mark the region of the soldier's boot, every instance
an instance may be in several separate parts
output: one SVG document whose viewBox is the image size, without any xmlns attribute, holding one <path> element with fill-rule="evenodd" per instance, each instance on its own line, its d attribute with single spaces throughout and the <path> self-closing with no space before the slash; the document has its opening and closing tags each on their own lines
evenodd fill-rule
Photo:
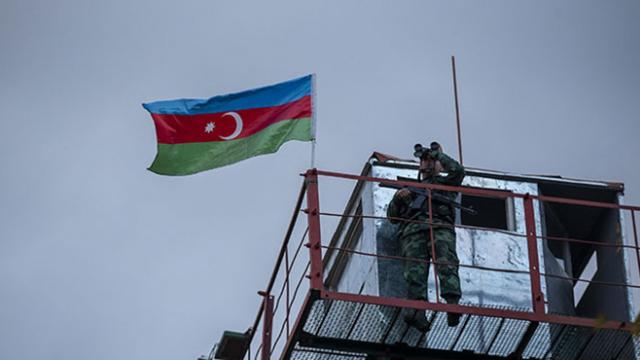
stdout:
<svg viewBox="0 0 640 360">
<path fill-rule="evenodd" d="M 461 315 L 460 313 L 447 313 L 447 322 L 449 327 L 454 327 L 458 325 L 460 321 Z M 460 298 L 458 297 L 448 297 L 444 299 L 446 300 L 448 304 L 458 304 Z"/>
<path fill-rule="evenodd" d="M 409 310 L 407 314 L 404 316 L 404 320 L 407 325 L 416 328 L 419 332 L 425 333 L 430 330 L 431 324 L 426 317 L 425 310 Z"/>
</svg>

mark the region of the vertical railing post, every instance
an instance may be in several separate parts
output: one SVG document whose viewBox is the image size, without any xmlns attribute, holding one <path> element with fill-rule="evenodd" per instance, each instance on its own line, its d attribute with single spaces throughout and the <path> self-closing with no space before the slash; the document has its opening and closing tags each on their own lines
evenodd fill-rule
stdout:
<svg viewBox="0 0 640 360">
<path fill-rule="evenodd" d="M 544 296 L 541 289 L 541 284 L 539 263 L 536 228 L 533 201 L 527 193 L 523 199 L 525 222 L 526 233 L 528 249 L 529 269 L 530 273 L 532 304 L 534 313 L 541 315 L 545 313 L 544 302 Z"/>
<path fill-rule="evenodd" d="M 290 266 L 288 252 L 288 245 L 285 252 L 285 275 L 286 297 L 286 320 L 285 318 L 286 326 L 286 334 L 288 338 L 290 332 L 290 328 L 289 321 L 291 307 L 290 300 L 290 287 L 289 282 Z"/>
<path fill-rule="evenodd" d="M 309 169 L 304 176 L 307 183 L 307 207 L 306 212 L 308 216 L 310 258 L 310 280 L 312 289 L 323 290 L 323 272 L 320 223 L 320 217 L 317 169 Z"/>
<path fill-rule="evenodd" d="M 265 292 L 259 292 L 263 297 L 263 305 L 264 309 L 263 314 L 262 343 L 262 349 L 261 360 L 270 360 L 271 354 L 271 347 L 273 320 L 273 307 L 274 299 L 273 295 L 269 294 Z"/>
<path fill-rule="evenodd" d="M 638 274 L 640 277 L 640 249 L 638 240 L 638 236 L 636 224 L 635 214 L 635 210 L 631 209 L 631 216 L 633 232 L 634 236 L 635 250 L 637 260 Z"/>
</svg>

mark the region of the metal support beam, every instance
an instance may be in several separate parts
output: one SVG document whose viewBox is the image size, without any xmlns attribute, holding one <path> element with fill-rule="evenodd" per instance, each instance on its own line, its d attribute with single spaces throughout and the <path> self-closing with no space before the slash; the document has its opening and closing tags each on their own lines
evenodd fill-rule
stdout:
<svg viewBox="0 0 640 360">
<path fill-rule="evenodd" d="M 636 247 L 635 251 L 637 259 L 638 273 L 640 276 L 640 249 L 638 241 L 638 234 L 636 225 L 635 210 L 630 210 L 631 214 L 632 226 L 633 230 L 635 247 Z"/>
<path fill-rule="evenodd" d="M 481 307 L 476 306 L 429 302 L 418 300 L 413 300 L 366 295 L 345 293 L 329 291 L 320 291 L 320 298 L 327 300 L 339 300 L 351 302 L 356 302 L 377 305 L 443 312 L 449 312 L 501 318 L 504 317 L 512 319 L 551 323 L 554 324 L 580 326 L 604 329 L 622 330 L 632 332 L 634 328 L 632 324 L 625 322 L 610 320 L 602 322 L 597 319 L 553 314 L 538 314 L 531 312 L 512 310 Z"/>
<path fill-rule="evenodd" d="M 323 281 L 323 269 L 322 258 L 321 235 L 319 201 L 317 169 L 309 169 L 305 175 L 305 179 L 307 186 L 307 207 L 306 211 L 308 216 L 309 234 L 310 244 L 309 242 L 311 269 L 310 277 L 312 289 L 322 290 L 324 286 Z"/>
<path fill-rule="evenodd" d="M 270 360 L 271 356 L 271 340 L 273 321 L 273 306 L 274 298 L 271 294 L 263 293 L 264 297 L 263 301 L 264 307 L 264 315 L 262 333 L 262 353 L 261 360 Z"/>
<path fill-rule="evenodd" d="M 531 284 L 531 288 L 532 304 L 534 313 L 541 315 L 545 313 L 544 296 L 541 289 L 540 273 L 537 240 L 533 202 L 532 198 L 528 194 L 523 199 L 526 231 L 528 251 L 529 265 Z"/>
</svg>

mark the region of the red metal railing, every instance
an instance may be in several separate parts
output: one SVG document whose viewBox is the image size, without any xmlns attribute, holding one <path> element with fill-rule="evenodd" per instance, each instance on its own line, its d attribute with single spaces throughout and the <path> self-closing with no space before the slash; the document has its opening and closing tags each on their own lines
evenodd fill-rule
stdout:
<svg viewBox="0 0 640 360">
<path fill-rule="evenodd" d="M 538 248 L 538 240 L 559 241 L 585 245 L 634 250 L 640 274 L 640 251 L 635 216 L 640 207 L 574 199 L 514 193 L 484 189 L 425 184 L 310 169 L 304 174 L 305 180 L 300 191 L 296 205 L 273 271 L 266 289 L 259 293 L 263 300 L 253 325 L 250 329 L 250 346 L 246 359 L 270 359 L 273 354 L 289 349 L 295 340 L 294 336 L 304 315 L 300 312 L 308 311 L 313 292 L 323 298 L 390 306 L 526 320 L 530 321 L 633 331 L 633 324 L 617 321 L 551 314 L 546 311 L 540 277 L 545 276 L 600 285 L 633 288 L 639 289 L 640 285 L 583 279 L 540 272 Z M 531 311 L 516 311 L 445 303 L 440 300 L 437 267 L 448 263 L 436 260 L 435 241 L 431 241 L 433 257 L 429 260 L 371 253 L 341 247 L 322 244 L 320 216 L 361 219 L 388 219 L 373 215 L 320 212 L 318 181 L 319 176 L 359 181 L 391 184 L 457 192 L 465 194 L 505 199 L 512 198 L 522 200 L 524 211 L 525 233 L 458 225 L 451 227 L 482 229 L 498 232 L 503 232 L 527 242 L 528 260 L 528 270 L 507 269 L 459 263 L 460 268 L 473 268 L 479 270 L 530 275 Z M 330 291 L 324 285 L 323 250 L 392 260 L 434 263 L 436 302 L 430 302 Z M 536 231 L 535 202 L 543 202 L 613 209 L 630 212 L 634 245 L 601 243 L 596 241 L 563 237 L 538 235 Z M 307 214 L 306 225 L 302 234 L 295 234 L 296 224 L 300 222 L 298 215 L 301 211 Z M 298 235 L 301 239 L 293 244 L 295 251 L 293 257 L 289 257 L 293 235 Z M 273 294 L 275 285 L 280 285 L 276 298 Z M 291 314 L 297 314 L 295 324 L 291 324 Z M 304 244 L 310 251 L 300 251 Z M 427 223 L 434 223 L 431 214 Z M 301 208 L 306 197 L 306 209 Z M 433 206 L 429 197 L 429 210 Z M 429 235 L 433 240 L 433 227 Z M 306 294 L 303 299 L 299 294 Z M 256 337 L 259 332 L 262 336 Z"/>
</svg>

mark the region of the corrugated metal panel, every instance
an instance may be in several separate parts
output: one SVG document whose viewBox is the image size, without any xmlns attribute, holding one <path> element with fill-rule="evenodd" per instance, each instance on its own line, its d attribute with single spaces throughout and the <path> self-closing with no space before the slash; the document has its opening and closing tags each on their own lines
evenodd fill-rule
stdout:
<svg viewBox="0 0 640 360">
<path fill-rule="evenodd" d="M 316 301 L 312 303 L 312 308 L 309 315 L 306 320 L 303 327 L 303 331 L 311 334 L 316 335 L 319 329 L 322 320 L 324 315 L 328 309 L 330 302 L 328 301 Z M 327 310 L 324 309 L 327 308 Z"/>
<path fill-rule="evenodd" d="M 350 335 L 349 339 L 366 342 L 381 342 L 386 333 L 384 332 L 393 324 L 391 324 L 397 316 L 393 314 L 399 310 L 390 307 L 378 305 L 364 305 L 358 322 Z"/>
<path fill-rule="evenodd" d="M 474 355 L 491 356 L 507 358 L 513 355 L 522 341 L 524 341 L 522 359 L 614 359 L 618 353 L 618 359 L 635 359 L 634 352 L 640 351 L 640 346 L 627 331 L 606 329 L 596 329 L 574 326 L 552 325 L 540 323 L 531 337 L 522 340 L 530 324 L 530 321 L 464 314 L 458 327 L 448 327 L 445 313 L 426 312 L 427 318 L 433 322 L 430 331 L 424 334 L 404 323 L 404 315 L 414 310 L 408 309 L 338 300 L 319 299 L 314 302 L 308 316 L 303 325 L 303 329 L 307 333 L 304 348 L 298 343 L 291 353 L 291 359 L 364 359 L 368 348 L 377 351 L 382 347 L 403 344 L 409 348 L 420 349 L 427 355 L 429 350 L 438 351 L 446 350 L 463 358 Z M 355 347 L 341 350 L 354 350 L 354 352 L 326 350 L 327 344 L 331 344 L 331 339 L 346 340 Z M 323 348 L 312 348 L 314 338 L 322 339 Z"/>
<path fill-rule="evenodd" d="M 499 330 L 498 325 L 501 319 L 497 318 L 491 318 L 476 316 L 471 316 L 468 321 L 460 338 L 454 349 L 456 351 L 471 351 L 475 353 L 479 353 L 484 354 L 488 352 L 489 343 Z"/>
<path fill-rule="evenodd" d="M 536 329 L 529 343 L 528 343 L 522 356 L 525 359 L 545 359 L 549 358 L 545 355 L 549 352 L 549 348 L 553 342 L 553 336 L 550 340 L 549 333 L 554 334 L 550 329 L 550 325 L 545 323 L 540 323 Z M 558 336 L 560 334 L 555 334 Z"/>
<path fill-rule="evenodd" d="M 345 338 L 348 334 L 349 330 L 356 320 L 355 319 L 356 315 L 361 304 L 342 301 L 333 301 L 329 312 L 321 326 L 317 335 L 322 337 Z"/>
<path fill-rule="evenodd" d="M 620 352 L 631 336 L 630 334 L 608 329 L 604 329 L 594 333 L 594 335 L 583 352 L 580 358 L 584 360 L 597 359 L 608 359 Z"/>
<path fill-rule="evenodd" d="M 426 340 L 421 346 L 424 348 L 447 350 L 452 349 L 454 345 L 464 327 L 464 324 L 467 322 L 469 315 L 463 315 L 460 320 L 461 325 L 457 327 L 449 327 L 447 324 L 447 316 L 443 313 L 437 313 L 433 319 L 431 330 L 427 333 Z"/>
<path fill-rule="evenodd" d="M 561 359 L 577 359 L 590 339 L 592 334 L 592 330 L 588 328 L 571 326 L 567 326 L 567 329 L 557 343 L 552 351 L 552 358 Z"/>
<path fill-rule="evenodd" d="M 364 360 L 365 356 L 362 354 L 351 353 L 338 351 L 328 350 L 321 350 L 313 348 L 308 348 L 300 346 L 297 346 L 294 350 L 290 359 L 295 360 Z"/>
<path fill-rule="evenodd" d="M 528 321 L 512 319 L 503 319 L 502 327 L 493 341 L 493 344 L 488 353 L 491 355 L 506 356 L 510 355 L 516 350 L 518 343 L 513 339 L 520 339 L 524 334 L 530 322 Z"/>
</svg>

